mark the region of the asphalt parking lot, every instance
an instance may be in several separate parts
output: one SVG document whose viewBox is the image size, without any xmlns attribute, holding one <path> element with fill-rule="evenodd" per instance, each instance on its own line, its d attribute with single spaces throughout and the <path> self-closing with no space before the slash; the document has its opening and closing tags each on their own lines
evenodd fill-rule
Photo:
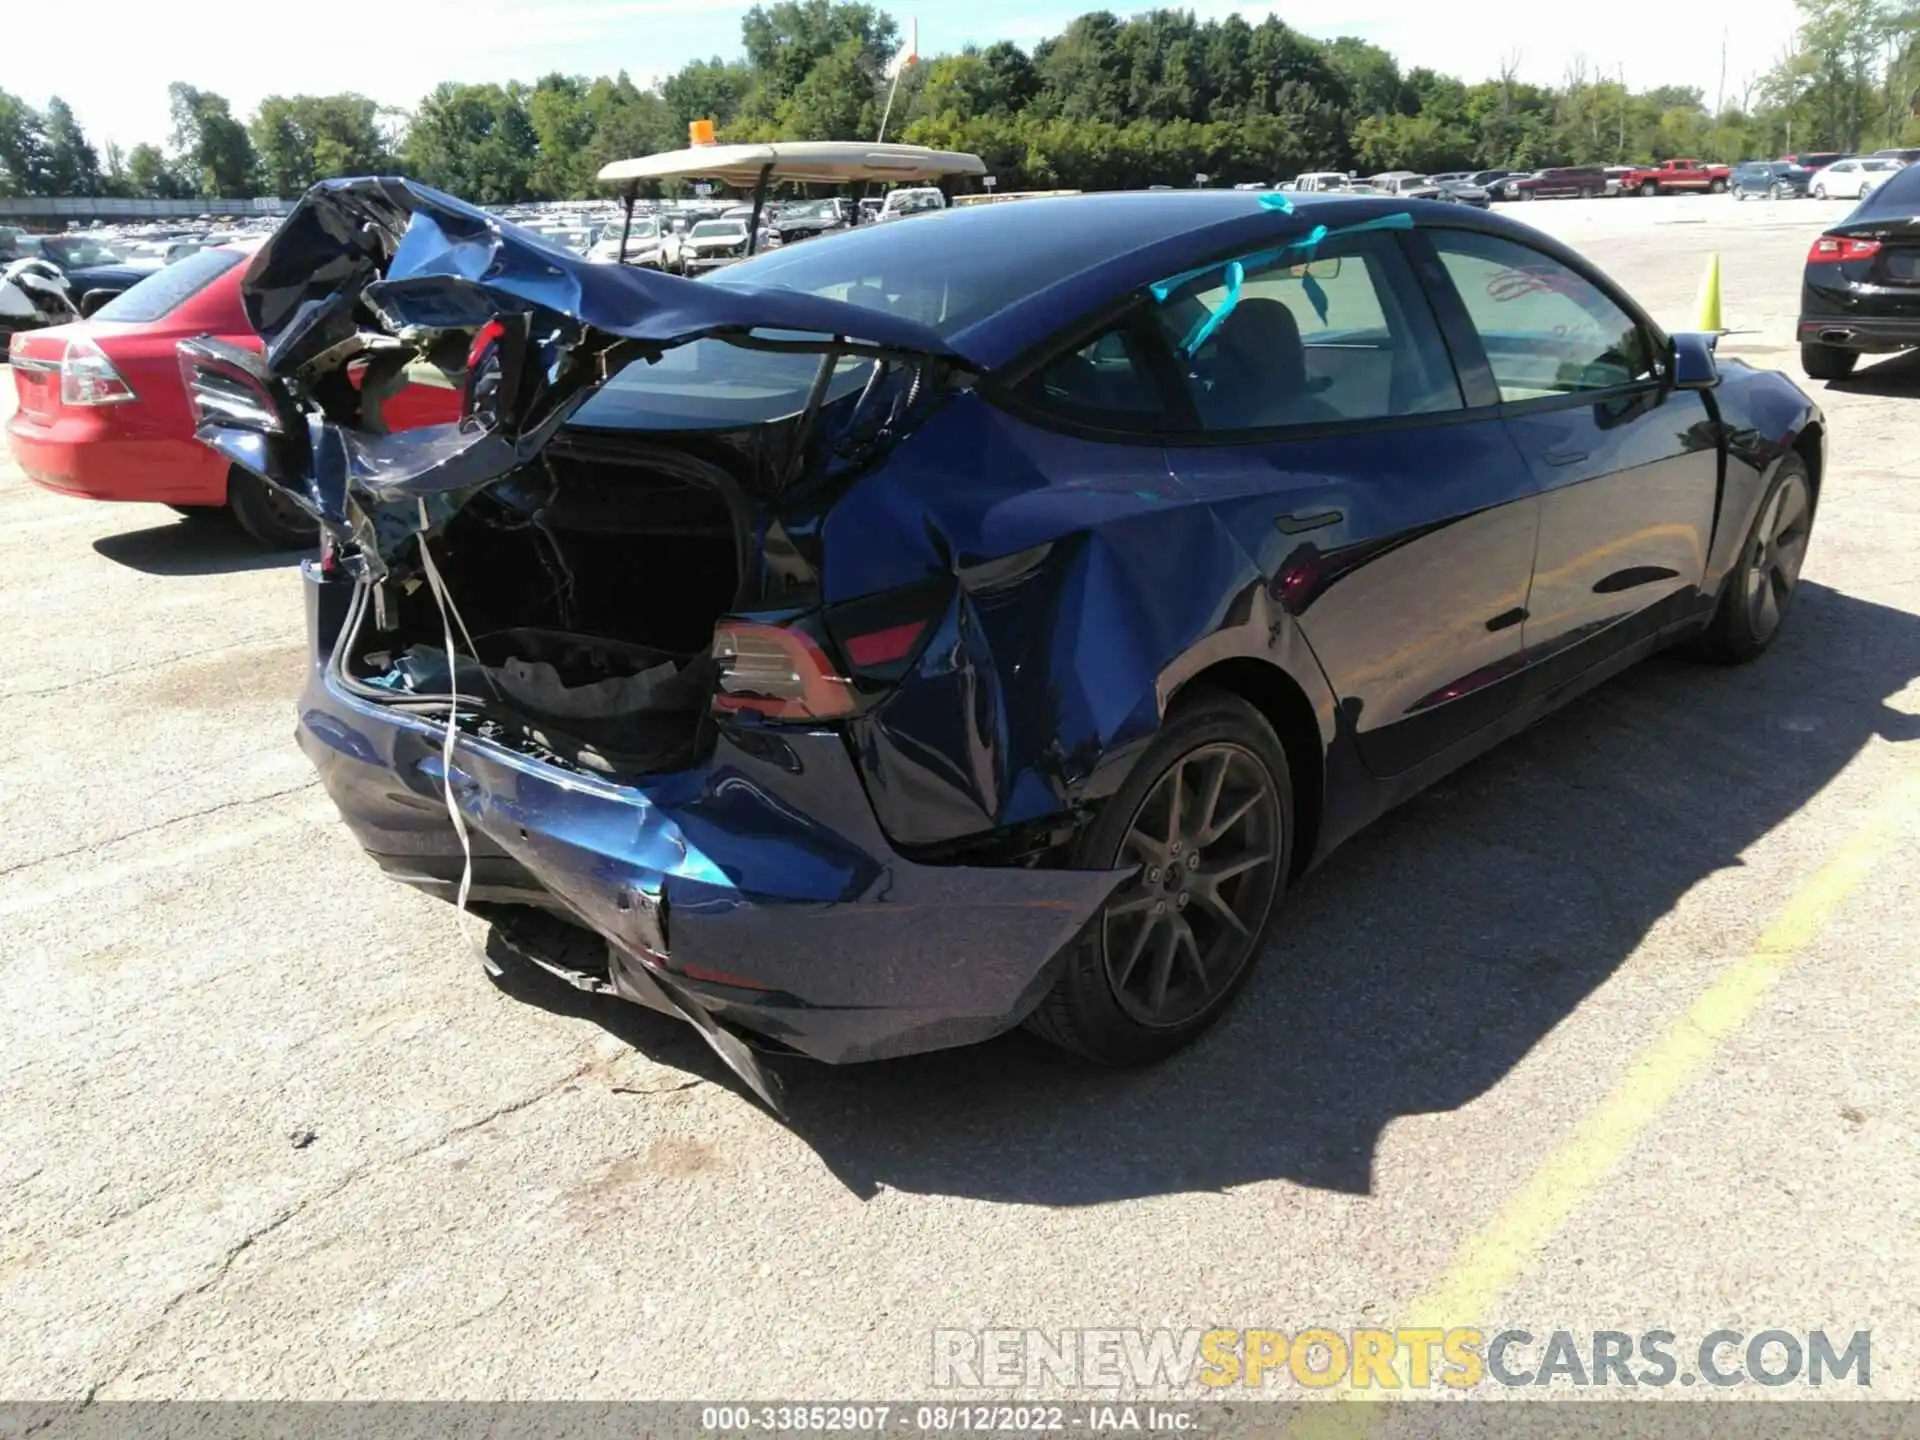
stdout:
<svg viewBox="0 0 1920 1440">
<path fill-rule="evenodd" d="M 791 1069 L 785 1124 L 744 1096 L 690 1030 L 516 970 L 490 980 L 444 906 L 384 880 L 337 825 L 290 736 L 304 653 L 295 561 L 159 507 L 91 505 L 40 492 L 0 457 L 0 604 L 10 656 L 0 671 L 0 978 L 10 999 L 0 1017 L 0 1386 L 9 1397 L 878 1398 L 928 1394 L 936 1329 L 1456 1324 L 1490 1328 L 1872 1332 L 1872 1396 L 1919 1399 L 1920 1046 L 1920 359 L 1892 358 L 1814 392 L 1830 414 L 1833 452 L 1802 590 L 1779 646 L 1745 670 L 1655 660 L 1447 781 L 1361 837 L 1293 894 L 1279 939 L 1231 1018 L 1193 1051 L 1146 1073 L 1091 1073 L 1018 1034 L 973 1050 L 848 1070 Z M 1728 353 L 1797 374 L 1792 325 L 1806 244 L 1844 206 L 1703 199 L 1527 205 L 1524 216 L 1582 248 L 1679 329 L 1710 251 L 1722 254 Z"/>
</svg>

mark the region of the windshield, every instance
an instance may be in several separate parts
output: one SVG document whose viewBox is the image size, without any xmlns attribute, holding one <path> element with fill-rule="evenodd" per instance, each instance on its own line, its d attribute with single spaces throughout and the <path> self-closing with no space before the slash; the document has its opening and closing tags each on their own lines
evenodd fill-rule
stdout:
<svg viewBox="0 0 1920 1440">
<path fill-rule="evenodd" d="M 745 236 L 745 225 L 738 221 L 709 221 L 696 224 L 692 229 L 690 239 L 726 238 L 738 239 Z"/>
<path fill-rule="evenodd" d="M 240 251 L 231 249 L 207 249 L 188 256 L 140 281 L 102 307 L 94 316 L 97 320 L 142 323 L 160 320 L 203 289 L 217 277 L 236 267 L 246 256 Z"/>
<path fill-rule="evenodd" d="M 629 233 L 629 238 L 635 240 L 659 238 L 659 226 L 657 220 L 635 218 Z M 617 231 L 613 231 L 613 235 L 617 236 Z"/>
<path fill-rule="evenodd" d="M 43 253 L 64 269 L 70 269 L 119 263 L 122 257 L 119 253 L 95 240 L 69 236 L 49 236 L 41 238 L 40 247 Z"/>
</svg>

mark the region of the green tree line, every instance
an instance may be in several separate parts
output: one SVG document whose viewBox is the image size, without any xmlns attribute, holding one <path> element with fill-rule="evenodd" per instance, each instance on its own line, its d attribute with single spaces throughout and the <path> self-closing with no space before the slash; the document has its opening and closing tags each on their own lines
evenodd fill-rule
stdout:
<svg viewBox="0 0 1920 1440">
<path fill-rule="evenodd" d="M 867 3 L 777 0 L 745 15 L 737 55 L 698 60 L 644 89 L 628 77 L 547 75 L 531 83 L 441 84 L 404 113 L 355 94 L 270 96 L 243 122 L 223 96 L 180 83 L 170 87 L 171 132 L 161 141 L 96 149 L 58 96 L 41 109 L 0 90 L 0 195 L 294 196 L 322 176 L 396 170 L 481 203 L 589 196 L 606 160 L 682 146 L 692 119 L 716 120 L 722 140 L 873 138 L 885 119 L 888 137 L 982 154 L 1003 190 L 1183 185 L 1203 172 L 1219 183 L 1277 180 L 1310 169 L 1433 170 L 1646 161 L 1682 155 L 1729 161 L 1800 151 L 1920 144 L 1920 0 L 1797 0 L 1801 25 L 1772 68 L 1709 99 L 1697 88 L 1638 89 L 1574 63 L 1558 86 L 1521 82 L 1508 64 L 1497 78 L 1472 84 L 1401 60 L 1362 39 L 1314 40 L 1275 18 L 1198 20 L 1191 11 L 1087 12 L 1029 51 L 1007 42 L 934 57 L 907 69 L 890 106 L 886 65 L 900 44 L 897 21 Z"/>
</svg>

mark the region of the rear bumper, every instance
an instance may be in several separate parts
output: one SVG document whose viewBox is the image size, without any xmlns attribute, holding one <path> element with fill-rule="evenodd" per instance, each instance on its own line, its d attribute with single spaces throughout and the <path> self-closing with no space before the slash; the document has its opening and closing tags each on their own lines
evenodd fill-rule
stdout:
<svg viewBox="0 0 1920 1440">
<path fill-rule="evenodd" d="M 542 906 L 604 936 L 616 989 L 645 1004 L 663 988 L 729 1028 L 830 1063 L 866 1060 L 972 1043 L 1017 1025 L 1051 983 L 1053 962 L 1124 877 L 1122 872 L 919 865 L 896 854 L 880 830 L 842 735 L 833 730 L 723 730 L 709 759 L 696 769 L 628 786 L 547 765 L 499 745 L 463 737 L 456 746 L 451 788 L 472 835 L 476 900 Z M 298 737 L 350 829 L 391 875 L 450 897 L 464 862 L 442 798 L 441 728 L 433 721 L 350 695 L 317 657 L 301 702 Z M 308 564 L 309 633 L 319 657 L 330 647 L 351 586 L 320 579 Z"/>
<path fill-rule="evenodd" d="M 97 416 L 65 413 L 48 423 L 18 412 L 8 421 L 7 434 L 12 454 L 30 481 L 52 491 L 89 499 L 152 502 L 186 505 L 220 505 L 226 502 L 227 462 L 190 438 L 114 437 L 109 424 Z"/>
<path fill-rule="evenodd" d="M 1920 346 L 1920 317 L 1878 317 L 1862 315 L 1802 315 L 1797 326 L 1797 339 L 1801 344 L 1823 344 L 1837 348 L 1868 352 L 1889 352 Z"/>
</svg>

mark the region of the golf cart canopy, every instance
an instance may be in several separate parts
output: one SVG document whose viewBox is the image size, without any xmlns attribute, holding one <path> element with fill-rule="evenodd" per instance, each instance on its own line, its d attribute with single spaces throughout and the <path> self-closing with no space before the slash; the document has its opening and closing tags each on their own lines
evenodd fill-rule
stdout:
<svg viewBox="0 0 1920 1440">
<path fill-rule="evenodd" d="M 598 172 L 599 181 L 618 184 L 670 178 L 703 178 L 747 189 L 766 179 L 801 183 L 848 184 L 863 181 L 926 181 L 949 175 L 984 175 L 985 161 L 972 153 L 939 151 L 919 146 L 851 141 L 804 141 L 700 146 L 609 163 Z"/>
</svg>

